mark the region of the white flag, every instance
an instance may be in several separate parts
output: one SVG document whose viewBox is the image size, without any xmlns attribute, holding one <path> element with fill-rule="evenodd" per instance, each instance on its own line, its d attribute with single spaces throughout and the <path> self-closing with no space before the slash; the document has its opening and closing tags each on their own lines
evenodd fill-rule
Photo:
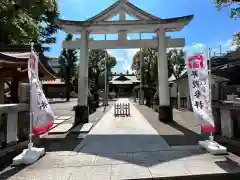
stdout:
<svg viewBox="0 0 240 180">
<path fill-rule="evenodd" d="M 41 134 L 46 132 L 53 126 L 54 120 L 54 116 L 51 108 L 43 92 L 41 87 L 38 83 L 37 79 L 33 79 L 32 81 L 32 85 L 31 105 L 33 113 L 33 133 L 36 134 Z"/>
<path fill-rule="evenodd" d="M 33 51 L 32 50 L 29 61 L 28 62 L 28 74 L 29 80 L 34 78 L 38 79 L 37 80 L 39 84 L 40 82 L 38 74 L 38 68 L 39 58 L 37 54 Z"/>
<path fill-rule="evenodd" d="M 30 103 L 30 107 L 33 114 L 32 125 L 33 125 L 32 129 L 34 134 L 40 134 L 44 133 L 50 129 L 53 125 L 54 121 L 54 116 L 51 108 L 45 96 L 41 87 L 40 82 L 38 75 L 38 58 L 37 54 L 33 51 L 32 53 L 31 51 L 31 57 L 29 58 L 28 67 L 28 72 L 29 80 L 31 88 Z"/>
<path fill-rule="evenodd" d="M 194 56 L 191 56 L 188 58 L 186 63 L 187 65 L 189 84 L 190 93 L 192 105 L 195 116 L 197 120 L 200 124 L 204 132 L 215 132 L 215 128 L 214 119 L 212 113 L 212 106 L 210 98 L 210 94 L 209 79 L 207 61 L 204 55 L 198 55 Z"/>
</svg>

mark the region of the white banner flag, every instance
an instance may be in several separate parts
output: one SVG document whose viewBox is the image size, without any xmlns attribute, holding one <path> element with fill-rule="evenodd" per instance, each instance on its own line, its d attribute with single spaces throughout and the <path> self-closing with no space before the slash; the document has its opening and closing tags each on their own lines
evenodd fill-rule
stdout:
<svg viewBox="0 0 240 180">
<path fill-rule="evenodd" d="M 213 117 L 212 112 L 212 106 L 210 98 L 211 93 L 210 95 L 209 78 L 208 71 L 207 60 L 204 55 L 200 54 L 202 55 L 191 56 L 188 58 L 186 63 L 187 65 L 189 83 L 189 87 L 192 105 L 195 116 L 197 120 L 201 126 L 203 131 L 206 132 L 215 132 L 215 126 Z"/>
<path fill-rule="evenodd" d="M 40 134 L 44 133 L 50 129 L 53 125 L 54 121 L 54 116 L 51 108 L 45 96 L 41 87 L 40 82 L 38 75 L 38 58 L 37 54 L 33 51 L 32 53 L 31 51 L 31 56 L 28 63 L 28 72 L 29 80 L 31 88 L 30 103 L 30 108 L 33 114 L 32 119 L 32 132 L 35 134 Z"/>
</svg>

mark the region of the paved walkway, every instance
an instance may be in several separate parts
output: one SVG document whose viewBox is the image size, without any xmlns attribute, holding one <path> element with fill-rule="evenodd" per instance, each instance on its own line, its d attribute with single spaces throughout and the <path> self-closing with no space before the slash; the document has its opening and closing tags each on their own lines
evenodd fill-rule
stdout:
<svg viewBox="0 0 240 180">
<path fill-rule="evenodd" d="M 152 108 L 142 105 L 140 105 L 136 104 L 135 106 L 154 128 L 158 133 L 170 146 L 191 145 L 195 145 L 197 144 L 199 140 L 203 140 L 207 138 L 206 136 L 201 135 L 201 131 L 200 127 L 195 119 L 193 112 L 187 111 L 179 111 L 175 109 L 173 109 L 173 116 L 174 120 L 172 122 L 166 123 L 159 121 L 158 112 L 155 112 Z"/>
<path fill-rule="evenodd" d="M 2 175 L 3 179 L 20 180 L 18 179 L 50 180 L 76 180 L 101 179 L 105 180 L 124 179 L 134 179 L 158 177 L 181 176 L 218 173 L 240 172 L 239 164 L 240 158 L 231 155 L 225 156 L 213 156 L 207 153 L 195 146 L 169 146 L 167 143 L 149 123 L 135 107 L 131 103 L 131 117 L 114 117 L 113 114 L 114 109 L 112 108 L 108 111 L 82 142 L 72 151 L 60 151 L 47 153 L 44 157 L 34 164 L 21 170 L 14 169 L 7 173 Z M 128 99 L 121 99 L 118 101 L 128 102 Z"/>
</svg>

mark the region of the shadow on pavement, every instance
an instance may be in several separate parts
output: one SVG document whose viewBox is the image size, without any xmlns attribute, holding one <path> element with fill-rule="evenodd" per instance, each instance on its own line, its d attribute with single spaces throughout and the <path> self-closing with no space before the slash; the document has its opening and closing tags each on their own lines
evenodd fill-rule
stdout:
<svg viewBox="0 0 240 180">
<path fill-rule="evenodd" d="M 200 175 L 186 176 L 169 177 L 150 178 L 144 178 L 140 180 L 204 180 L 204 179 L 209 180 L 207 179 L 216 180 L 221 180 L 236 179 L 236 180 L 240 178 L 240 173 L 234 173 L 230 174 L 204 174 Z M 133 180 L 138 180 L 140 179 L 130 179 Z"/>
<path fill-rule="evenodd" d="M 2 180 L 6 180 L 13 176 L 17 174 L 22 170 L 28 166 L 25 165 L 20 165 L 22 166 L 14 167 L 11 166 L 9 167 L 3 171 L 0 171 L 0 179 Z"/>
<path fill-rule="evenodd" d="M 135 106 L 139 111 L 148 121 L 154 129 L 158 132 L 161 137 L 165 139 L 170 146 L 190 145 L 197 145 L 199 140 L 203 140 L 207 138 L 198 133 L 194 132 L 191 128 L 196 128 L 194 125 L 187 125 L 186 127 L 182 125 L 175 121 L 170 122 L 166 123 L 159 121 L 158 117 L 158 113 L 156 112 L 152 109 L 148 107 L 139 105 L 135 105 Z"/>
<path fill-rule="evenodd" d="M 35 169 L 44 168 L 46 169 L 56 167 L 61 168 L 75 166 L 87 166 L 90 164 L 83 164 L 89 162 L 93 154 L 96 158 L 94 162 L 95 165 L 102 165 L 110 163 L 129 163 L 148 168 L 159 164 L 163 164 L 167 162 L 171 162 L 175 160 L 183 160 L 180 162 L 184 164 L 185 158 L 190 158 L 191 161 L 195 159 L 196 165 L 201 158 L 196 158 L 207 153 L 200 149 L 175 149 L 166 147 L 163 140 L 157 135 L 137 135 L 133 134 L 107 135 L 100 135 L 88 135 L 82 142 L 83 147 L 79 149 L 75 155 L 55 155 L 55 158 L 51 159 L 51 156 L 46 156 L 30 167 Z M 81 140 L 76 140 L 76 135 L 69 134 L 64 137 L 57 137 L 54 141 L 52 136 L 50 140 L 46 139 L 43 142 L 47 152 L 68 151 L 74 151 L 73 149 L 79 144 Z M 224 162 L 222 158 L 218 159 L 215 155 L 216 160 L 215 161 L 216 165 L 223 169 L 227 169 L 227 172 L 233 173 L 235 171 L 240 172 L 239 166 L 234 166 L 233 160 L 228 159 Z M 7 179 L 23 169 L 23 168 L 27 166 L 14 168 L 10 167 L 0 173 L 0 177 L 3 179 Z M 207 159 L 203 160 L 207 162 Z"/>
<path fill-rule="evenodd" d="M 110 160 L 116 163 L 128 163 L 149 168 L 156 165 L 177 161 L 183 165 L 187 161 L 195 162 L 197 165 L 200 160 L 200 162 L 205 161 L 215 162 L 217 168 L 217 166 L 229 173 L 240 172 L 240 167 L 233 160 L 224 158 L 228 156 L 218 155 L 214 156 L 207 153 L 206 151 L 199 148 L 176 148 L 166 147 L 163 140 L 157 135 L 137 135 L 133 134 L 109 135 L 102 135 L 90 135 L 86 137 L 82 143 L 82 148 L 78 150 L 81 154 L 90 155 L 94 155 L 98 157 L 95 161 L 95 164 L 98 165 L 107 164 Z M 75 159 L 77 157 L 71 157 Z M 81 158 L 81 156 L 78 157 Z"/>
<path fill-rule="evenodd" d="M 174 135 L 161 135 L 161 137 L 162 137 L 167 141 L 169 145 L 173 146 L 186 145 L 197 145 L 199 140 L 206 140 L 206 137 L 203 136 L 181 125 L 174 121 L 166 124 L 168 125 L 179 131 L 183 133 L 184 134 Z"/>
<path fill-rule="evenodd" d="M 75 134 L 69 133 L 67 134 L 61 134 L 53 135 L 49 135 L 45 138 L 41 138 L 41 144 L 37 146 L 40 147 L 44 147 L 47 154 L 49 152 L 68 151 L 73 151 L 78 144 L 83 140 L 81 139 L 77 139 L 77 138 L 79 134 Z M 22 165 L 15 167 L 11 165 L 14 157 L 21 153 L 22 152 L 15 152 L 7 154 L 2 160 L 1 158 L 0 169 L 0 180 L 4 180 L 7 179 L 16 174 L 28 166 L 24 165 Z M 45 158 L 44 157 L 40 158 L 41 159 Z"/>
<path fill-rule="evenodd" d="M 75 133 L 69 133 L 67 134 L 55 134 L 49 135 L 46 137 L 41 138 L 41 142 L 40 147 L 44 147 L 46 152 L 61 151 L 73 151 L 78 144 L 82 141 L 82 139 L 78 139 L 79 134 Z"/>
</svg>

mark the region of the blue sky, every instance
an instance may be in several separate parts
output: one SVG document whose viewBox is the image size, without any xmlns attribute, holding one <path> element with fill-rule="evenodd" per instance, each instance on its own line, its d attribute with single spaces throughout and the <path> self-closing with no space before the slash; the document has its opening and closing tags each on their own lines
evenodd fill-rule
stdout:
<svg viewBox="0 0 240 180">
<path fill-rule="evenodd" d="M 229 18 L 229 7 L 219 12 L 215 7 L 213 0 L 167 0 L 128 0 L 132 3 L 145 11 L 161 18 L 169 18 L 187 15 L 194 14 L 194 20 L 180 32 L 168 33 L 168 36 L 181 38 L 185 38 L 186 42 L 186 51 L 190 54 L 193 52 L 200 51 L 209 47 L 213 48 L 221 45 L 223 51 L 229 50 L 233 48 L 230 44 L 232 38 L 232 34 L 239 31 L 240 25 L 239 20 L 234 20 Z M 58 4 L 60 11 L 60 18 L 68 20 L 85 20 L 95 15 L 103 10 L 113 4 L 117 0 L 58 0 Z M 108 50 L 109 53 L 117 58 L 117 65 L 113 71 L 116 72 L 124 72 L 131 69 L 132 57 L 138 49 L 122 49 L 120 50 Z M 57 43 L 51 46 L 51 51 L 46 53 L 47 56 L 59 56 L 60 54 L 62 43 L 66 34 L 60 30 L 57 35 Z M 219 53 L 219 48 L 216 48 L 216 53 Z"/>
</svg>

